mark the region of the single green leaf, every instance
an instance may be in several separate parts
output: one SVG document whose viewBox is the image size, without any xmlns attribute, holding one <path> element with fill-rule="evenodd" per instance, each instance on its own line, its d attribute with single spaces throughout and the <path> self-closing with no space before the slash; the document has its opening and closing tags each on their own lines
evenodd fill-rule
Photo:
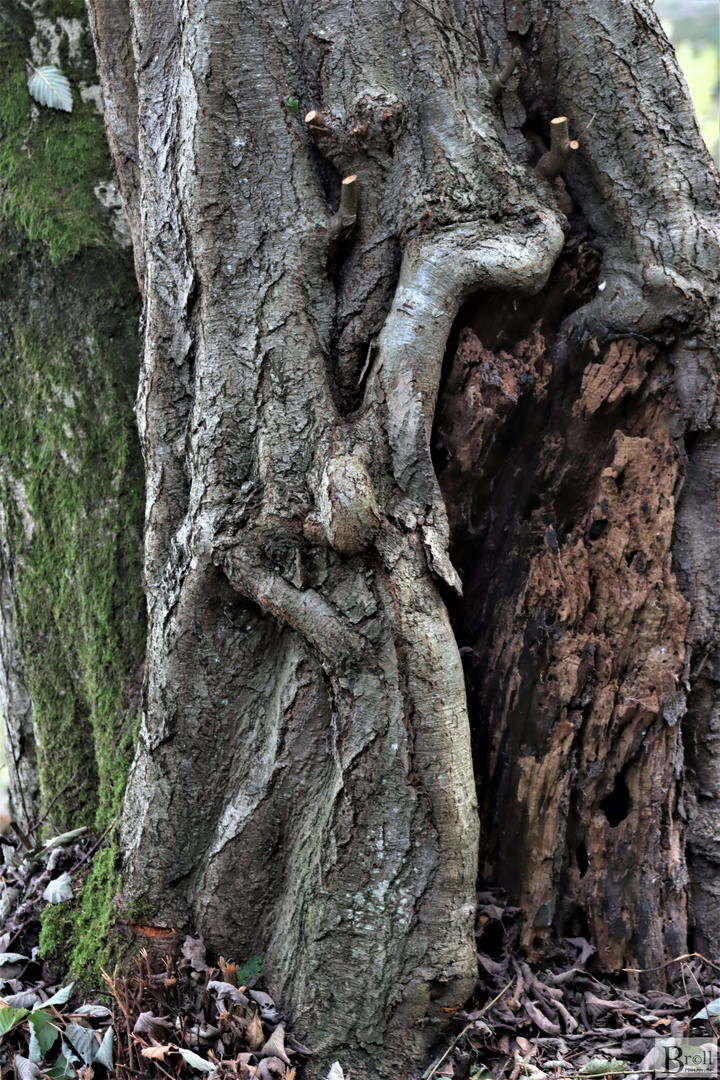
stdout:
<svg viewBox="0 0 720 1080">
<path fill-rule="evenodd" d="M 61 1047 L 61 1054 L 71 1063 L 76 1063 L 80 1061 L 79 1057 L 68 1043 L 62 1040 Z"/>
<path fill-rule="evenodd" d="M 53 1080 L 71 1080 L 75 1076 L 75 1072 L 72 1067 L 68 1058 L 61 1054 L 51 1069 L 47 1070 L 45 1074 Z"/>
<path fill-rule="evenodd" d="M 715 999 L 709 1003 L 706 1008 L 701 1009 L 692 1019 L 710 1019 L 710 1017 L 715 1017 L 720 1016 L 720 999 Z"/>
<path fill-rule="evenodd" d="M 39 1046 L 40 1052 L 40 1056 L 44 1057 L 59 1038 L 60 1033 L 54 1021 L 54 1017 L 51 1019 L 46 1012 L 39 1010 L 34 1012 L 29 1016 L 28 1021 L 32 1032 Z M 31 1060 L 40 1060 L 32 1057 L 31 1053 Z"/>
<path fill-rule="evenodd" d="M 48 1008 L 51 1006 L 56 1006 L 66 1004 L 70 996 L 74 984 L 71 983 L 66 986 L 59 989 L 58 991 L 39 1006 L 41 1008 Z"/>
<path fill-rule="evenodd" d="M 32 74 L 27 86 L 30 94 L 40 105 L 69 112 L 72 112 L 72 96 L 69 82 L 59 69 L 53 65 L 47 65 L 36 68 L 31 65 Z"/>
<path fill-rule="evenodd" d="M 4 1036 L 28 1016 L 28 1010 L 23 1008 L 17 1009 L 10 1006 L 0 1006 L 0 1039 Z"/>
<path fill-rule="evenodd" d="M 56 904 L 73 899 L 73 894 L 71 880 L 69 872 L 65 872 L 54 880 L 50 881 L 43 892 L 43 899 L 52 904 Z"/>
<path fill-rule="evenodd" d="M 288 98 L 286 104 L 289 109 L 295 113 L 299 113 L 299 104 L 298 99 L 293 96 L 293 97 Z"/>
<path fill-rule="evenodd" d="M 16 994 L 8 995 L 3 995 L 3 999 L 6 1004 L 15 1008 L 32 1009 L 40 1002 L 40 998 L 38 994 L 33 991 L 24 991 Z"/>
<path fill-rule="evenodd" d="M 113 1014 L 111 1010 L 105 1006 L 93 1004 L 84 1004 L 80 1006 L 70 1015 L 75 1016 L 88 1016 L 96 1018 L 112 1018 Z"/>
<path fill-rule="evenodd" d="M 590 1061 L 580 1068 L 579 1074 L 585 1076 L 596 1076 L 617 1074 L 625 1071 L 628 1067 L 628 1062 L 614 1058 L 609 1060 L 597 1058 Z"/>
<path fill-rule="evenodd" d="M 0 926 L 2 926 L 10 912 L 13 910 L 20 896 L 20 892 L 17 888 L 11 887 L 6 887 L 0 900 Z"/>
<path fill-rule="evenodd" d="M 113 1042 L 114 1030 L 112 1026 L 107 1028 L 101 1044 L 95 1056 L 95 1061 L 103 1065 L 108 1069 L 110 1073 L 114 1073 L 113 1046 Z"/>
<path fill-rule="evenodd" d="M 60 835 L 53 838 L 40 848 L 37 854 L 41 858 L 48 854 L 57 847 L 62 846 L 66 844 L 87 832 L 87 825 Z M 33 853 L 27 853 L 30 855 Z"/>
<path fill-rule="evenodd" d="M 87 825 L 77 829 L 64 833 L 52 838 L 45 843 L 40 843 L 30 850 L 22 852 L 22 857 L 25 862 L 37 862 L 43 858 L 54 849 L 67 843 L 81 835 L 87 833 Z"/>
<path fill-rule="evenodd" d="M 30 1038 L 28 1055 L 30 1061 L 36 1064 L 40 1062 L 43 1056 L 39 1042 L 33 1029 L 31 1027 L 30 1032 Z"/>
<path fill-rule="evenodd" d="M 191 1067 L 205 1072 L 209 1072 L 213 1071 L 215 1067 L 212 1063 L 189 1050 L 182 1048 L 178 1048 L 178 1051 L 185 1060 Z"/>
<path fill-rule="evenodd" d="M 75 1049 L 80 1055 L 85 1064 L 90 1065 L 96 1058 L 99 1048 L 99 1043 L 96 1035 L 94 1031 L 76 1024 L 68 1024 L 65 1030 L 65 1035 Z"/>
</svg>

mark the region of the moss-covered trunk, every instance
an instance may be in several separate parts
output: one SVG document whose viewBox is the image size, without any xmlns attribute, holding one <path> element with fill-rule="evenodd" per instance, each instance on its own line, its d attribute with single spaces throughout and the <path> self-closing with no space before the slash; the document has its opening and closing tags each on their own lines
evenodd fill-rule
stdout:
<svg viewBox="0 0 720 1080">
<path fill-rule="evenodd" d="M 143 476 L 133 408 L 139 361 L 139 299 L 128 232 L 121 210 L 101 114 L 95 61 L 83 0 L 39 0 L 31 6 L 0 0 L 0 597 L 2 604 L 0 687 L 10 777 L 11 813 L 25 828 L 44 819 L 59 829 L 84 825 L 103 832 L 117 815 L 134 747 L 145 640 L 141 571 Z M 69 78 L 74 96 L 72 114 L 37 106 L 28 93 L 25 61 L 57 64 Z M 109 847 L 89 880 L 83 904 L 85 914 L 107 919 L 116 885 L 115 848 Z M 61 927 L 64 954 L 96 948 L 103 938 L 97 921 L 91 938 L 73 924 Z M 47 922 L 46 945 L 57 945 L 57 929 Z"/>
</svg>

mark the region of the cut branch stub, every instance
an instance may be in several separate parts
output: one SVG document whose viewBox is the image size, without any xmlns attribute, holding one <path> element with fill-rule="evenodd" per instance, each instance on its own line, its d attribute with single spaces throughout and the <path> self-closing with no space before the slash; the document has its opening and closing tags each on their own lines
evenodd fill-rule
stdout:
<svg viewBox="0 0 720 1080">
<path fill-rule="evenodd" d="M 579 149 L 579 141 L 569 139 L 568 120 L 565 116 L 556 118 L 551 121 L 551 150 L 542 156 L 536 167 L 537 174 L 544 180 L 552 182 L 564 171 L 573 155 Z"/>
<path fill-rule="evenodd" d="M 353 174 L 343 179 L 341 187 L 341 199 L 338 213 L 341 231 L 348 231 L 355 223 L 357 216 L 357 195 L 358 187 L 356 174 Z"/>
<path fill-rule="evenodd" d="M 490 78 L 489 82 L 490 92 L 493 98 L 498 97 L 519 65 L 521 55 L 520 50 L 516 48 L 511 53 L 509 58 L 501 70 Z"/>
<path fill-rule="evenodd" d="M 339 209 L 332 219 L 329 226 L 328 249 L 328 260 L 331 261 L 337 253 L 338 247 L 350 234 L 357 220 L 357 205 L 358 193 L 357 175 L 353 174 L 343 179 L 341 187 L 341 197 Z"/>
<path fill-rule="evenodd" d="M 342 155 L 342 148 L 343 142 L 342 133 L 328 115 L 314 109 L 305 114 L 305 122 L 308 133 L 322 155 L 334 162 L 336 168 L 342 169 L 342 165 L 338 159 L 338 155 Z"/>
<path fill-rule="evenodd" d="M 315 136 L 324 134 L 329 136 L 332 132 L 325 116 L 317 110 L 313 109 L 308 112 L 305 116 L 305 122 L 311 134 Z"/>
</svg>

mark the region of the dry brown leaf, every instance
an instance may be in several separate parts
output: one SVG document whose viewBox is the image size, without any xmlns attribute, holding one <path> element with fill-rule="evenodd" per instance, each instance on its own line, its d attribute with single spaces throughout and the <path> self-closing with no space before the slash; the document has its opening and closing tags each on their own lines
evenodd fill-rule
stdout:
<svg viewBox="0 0 720 1080">
<path fill-rule="evenodd" d="M 285 1049 L 285 1030 L 283 1024 L 279 1024 L 275 1029 L 272 1034 L 263 1047 L 260 1054 L 264 1057 L 278 1057 L 287 1065 L 291 1064 Z"/>
<path fill-rule="evenodd" d="M 142 1056 L 149 1059 L 154 1059 L 164 1061 L 166 1054 L 177 1048 L 170 1045 L 156 1045 L 143 1048 L 141 1052 Z"/>
<path fill-rule="evenodd" d="M 286 1065 L 279 1057 L 269 1057 L 264 1059 L 259 1063 L 258 1076 L 259 1080 L 283 1080 L 286 1076 Z"/>
<path fill-rule="evenodd" d="M 259 1013 L 255 1012 L 246 1030 L 245 1035 L 248 1049 L 252 1051 L 258 1051 L 265 1043 L 265 1037 L 260 1019 Z"/>
<path fill-rule="evenodd" d="M 155 1017 L 151 1011 L 146 1011 L 139 1015 L 133 1029 L 133 1034 L 145 1034 L 152 1031 L 153 1028 L 173 1030 L 175 1025 L 170 1021 L 168 1016 Z"/>
<path fill-rule="evenodd" d="M 530 1018 L 541 1030 L 550 1035 L 557 1036 L 562 1034 L 562 1029 L 560 1025 L 552 1022 L 542 1013 L 536 1003 L 526 1000 L 524 1004 L 525 1011 Z"/>
<path fill-rule="evenodd" d="M 224 981 L 237 988 L 237 974 L 238 964 L 226 961 L 222 955 L 219 959 L 219 964 L 223 977 Z"/>
<path fill-rule="evenodd" d="M 208 970 L 205 960 L 205 947 L 201 937 L 195 938 L 188 935 L 185 939 L 182 949 L 183 956 L 190 961 L 193 970 L 200 972 L 204 972 Z"/>
<path fill-rule="evenodd" d="M 296 1072 L 295 1067 L 291 1067 L 286 1071 L 285 1080 L 295 1080 Z"/>
</svg>

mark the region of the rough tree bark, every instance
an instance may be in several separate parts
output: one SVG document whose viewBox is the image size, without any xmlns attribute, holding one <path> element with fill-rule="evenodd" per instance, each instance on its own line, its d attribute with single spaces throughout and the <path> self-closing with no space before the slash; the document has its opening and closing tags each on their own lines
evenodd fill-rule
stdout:
<svg viewBox="0 0 720 1080">
<path fill-rule="evenodd" d="M 143 724 L 123 806 L 123 899 L 148 903 L 157 924 L 200 929 L 211 949 L 241 958 L 263 952 L 268 984 L 316 1051 L 310 1075 L 323 1076 L 336 1055 L 362 1075 L 414 1075 L 476 979 L 473 928 L 477 870 L 526 910 L 525 948 L 539 954 L 551 932 L 574 930 L 594 939 L 599 968 L 654 967 L 687 948 L 688 872 L 693 876 L 694 934 L 712 949 L 720 943 L 716 776 L 719 586 L 716 576 L 718 182 L 670 47 L 648 0 L 430 0 L 181 0 L 89 0 L 110 144 L 124 196 L 144 302 L 144 351 L 137 414 L 146 466 L 145 574 L 149 627 Z M 536 170 L 556 116 L 568 116 L 570 139 Z"/>
</svg>

